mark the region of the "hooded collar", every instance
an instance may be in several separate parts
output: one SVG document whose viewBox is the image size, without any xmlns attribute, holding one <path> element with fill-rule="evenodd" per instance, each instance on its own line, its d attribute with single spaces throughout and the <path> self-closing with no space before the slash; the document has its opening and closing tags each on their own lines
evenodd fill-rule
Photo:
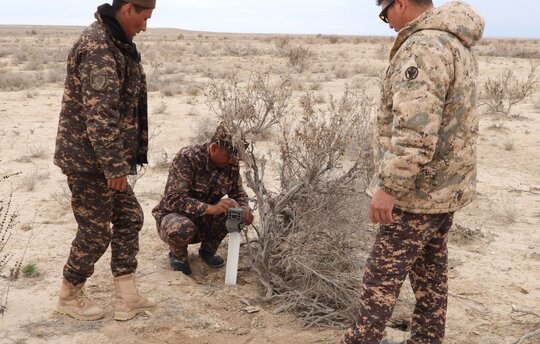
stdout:
<svg viewBox="0 0 540 344">
<path fill-rule="evenodd" d="M 407 25 L 398 33 L 390 54 L 391 59 L 406 40 L 415 33 L 422 30 L 435 30 L 448 32 L 457 37 L 465 47 L 471 47 L 478 43 L 482 37 L 485 24 L 485 22 L 481 15 L 472 7 L 463 1 L 453 1 L 437 8 L 432 9 L 425 12 Z"/>
</svg>

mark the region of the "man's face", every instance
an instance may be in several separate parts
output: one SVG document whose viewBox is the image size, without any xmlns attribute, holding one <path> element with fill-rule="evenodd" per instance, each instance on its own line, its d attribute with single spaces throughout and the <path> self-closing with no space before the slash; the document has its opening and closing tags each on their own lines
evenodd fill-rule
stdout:
<svg viewBox="0 0 540 344">
<path fill-rule="evenodd" d="M 402 15 L 401 11 L 403 3 L 402 0 L 386 0 L 380 3 L 381 11 L 380 17 L 383 21 L 388 23 L 391 29 L 393 29 L 398 33 L 405 25 L 402 19 Z"/>
<path fill-rule="evenodd" d="M 221 147 L 214 143 L 210 144 L 210 157 L 212 164 L 219 168 L 223 168 L 237 161 L 237 159 L 235 155 L 231 153 L 228 149 Z"/>
<path fill-rule="evenodd" d="M 131 3 L 127 3 L 123 9 L 124 10 L 125 18 L 124 25 L 121 26 L 127 36 L 131 41 L 140 31 L 146 31 L 147 25 L 147 20 L 152 16 L 153 9 L 145 9 L 138 13 L 136 11 L 134 7 Z"/>
</svg>

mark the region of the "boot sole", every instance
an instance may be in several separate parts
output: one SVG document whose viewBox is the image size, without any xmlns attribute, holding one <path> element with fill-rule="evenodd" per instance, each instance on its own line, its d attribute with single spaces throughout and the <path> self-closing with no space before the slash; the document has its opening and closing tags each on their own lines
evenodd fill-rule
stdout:
<svg viewBox="0 0 540 344">
<path fill-rule="evenodd" d="M 135 310 L 128 312 L 121 312 L 115 311 L 114 314 L 114 320 L 121 321 L 126 321 L 131 319 L 135 317 L 137 314 L 144 313 L 153 309 L 155 307 L 153 306 L 149 307 L 148 307 Z"/>
<path fill-rule="evenodd" d="M 83 316 L 76 313 L 68 309 L 61 306 L 57 306 L 57 310 L 59 313 L 67 315 L 77 320 L 86 321 L 93 321 L 98 320 L 104 318 L 105 314 L 101 314 L 92 316 Z"/>
</svg>

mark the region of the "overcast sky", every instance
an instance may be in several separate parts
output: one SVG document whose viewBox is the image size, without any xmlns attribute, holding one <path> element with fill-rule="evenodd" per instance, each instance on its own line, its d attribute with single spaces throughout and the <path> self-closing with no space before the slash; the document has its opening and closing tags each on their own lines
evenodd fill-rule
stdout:
<svg viewBox="0 0 540 344">
<path fill-rule="evenodd" d="M 391 35 L 395 34 L 378 17 L 379 9 L 375 4 L 375 0 L 190 0 L 157 0 L 157 8 L 149 22 L 149 27 L 166 27 L 192 30 L 220 32 L 333 34 L 367 35 Z M 107 1 L 81 0 L 0 0 L 5 4 L 0 12 L 0 24 L 72 25 L 85 26 L 92 22 L 96 7 Z M 485 37 L 515 37 L 540 38 L 540 0 L 521 0 L 517 1 L 499 0 L 468 0 L 485 18 L 487 23 Z M 436 6 L 445 3 L 449 0 L 434 0 Z"/>
</svg>

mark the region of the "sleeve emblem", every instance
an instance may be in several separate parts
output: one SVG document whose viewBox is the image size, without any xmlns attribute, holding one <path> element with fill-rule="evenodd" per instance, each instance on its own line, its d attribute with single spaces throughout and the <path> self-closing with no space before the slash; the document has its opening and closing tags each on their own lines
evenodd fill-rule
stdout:
<svg viewBox="0 0 540 344">
<path fill-rule="evenodd" d="M 418 68 L 416 67 L 410 67 L 405 71 L 405 75 L 408 80 L 413 80 L 417 78 L 418 74 Z"/>
<path fill-rule="evenodd" d="M 107 72 L 103 69 L 97 69 L 99 70 L 94 70 L 91 72 L 90 81 L 92 88 L 97 91 L 101 91 L 106 88 L 107 82 Z"/>
</svg>

